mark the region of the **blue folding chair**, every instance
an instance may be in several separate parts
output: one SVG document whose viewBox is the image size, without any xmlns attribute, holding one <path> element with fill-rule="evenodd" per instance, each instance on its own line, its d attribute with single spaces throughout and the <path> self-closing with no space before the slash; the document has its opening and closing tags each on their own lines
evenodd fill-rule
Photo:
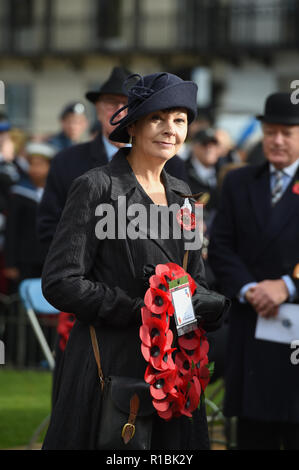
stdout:
<svg viewBox="0 0 299 470">
<path fill-rule="evenodd" d="M 53 355 L 38 320 L 37 315 L 58 315 L 60 312 L 47 302 L 42 293 L 41 282 L 41 278 L 35 278 L 33 279 L 27 279 L 21 282 L 19 288 L 19 294 L 25 308 L 25 310 L 37 339 L 48 362 L 50 370 L 54 371 L 55 361 Z"/>
</svg>

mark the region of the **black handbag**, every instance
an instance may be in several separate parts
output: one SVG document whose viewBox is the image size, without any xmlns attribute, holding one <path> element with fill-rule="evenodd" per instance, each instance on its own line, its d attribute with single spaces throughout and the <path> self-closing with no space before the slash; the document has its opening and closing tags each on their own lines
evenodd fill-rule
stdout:
<svg viewBox="0 0 299 470">
<path fill-rule="evenodd" d="M 101 366 L 98 343 L 94 327 L 90 325 L 90 332 L 95 359 L 96 360 L 102 393 L 101 402 L 101 410 L 99 418 L 96 446 L 96 450 L 145 450 L 150 449 L 152 429 L 152 422 L 154 410 L 150 394 L 149 385 L 144 380 L 127 377 L 111 376 L 104 378 Z"/>
</svg>

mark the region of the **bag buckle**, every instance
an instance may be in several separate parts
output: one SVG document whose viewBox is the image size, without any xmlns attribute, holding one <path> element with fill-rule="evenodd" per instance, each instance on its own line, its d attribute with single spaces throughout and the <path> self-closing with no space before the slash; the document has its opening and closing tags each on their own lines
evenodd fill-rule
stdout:
<svg viewBox="0 0 299 470">
<path fill-rule="evenodd" d="M 125 444 L 126 444 L 134 437 L 135 431 L 135 425 L 133 424 L 127 423 L 123 426 L 122 433 L 123 434 L 121 434 Z"/>
</svg>

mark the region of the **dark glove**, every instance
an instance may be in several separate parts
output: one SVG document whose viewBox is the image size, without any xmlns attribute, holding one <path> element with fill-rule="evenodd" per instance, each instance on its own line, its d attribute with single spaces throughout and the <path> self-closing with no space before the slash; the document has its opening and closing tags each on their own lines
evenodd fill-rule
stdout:
<svg viewBox="0 0 299 470">
<path fill-rule="evenodd" d="M 142 283 L 142 287 L 144 288 L 144 293 L 146 292 L 149 287 L 149 278 L 153 275 L 155 274 L 155 266 L 151 264 L 148 264 L 143 266 L 143 271 L 141 281 Z"/>
<path fill-rule="evenodd" d="M 229 299 L 222 295 L 198 285 L 196 290 L 192 298 L 195 314 L 199 326 L 200 326 L 207 332 L 216 330 L 221 326 L 223 317 L 227 312 L 230 307 L 231 303 Z"/>
</svg>

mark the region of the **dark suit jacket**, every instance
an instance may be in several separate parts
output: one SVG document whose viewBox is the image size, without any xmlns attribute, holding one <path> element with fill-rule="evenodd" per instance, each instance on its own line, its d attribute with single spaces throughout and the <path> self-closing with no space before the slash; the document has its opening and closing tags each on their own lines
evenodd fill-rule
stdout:
<svg viewBox="0 0 299 470">
<path fill-rule="evenodd" d="M 242 287 L 249 282 L 270 279 L 277 279 L 286 274 L 292 275 L 293 268 L 299 262 L 299 196 L 292 192 L 292 182 L 280 200 L 273 209 L 270 203 L 270 180 L 268 163 L 258 166 L 249 166 L 229 173 L 224 181 L 220 207 L 213 226 L 209 248 L 209 262 L 226 295 L 234 299 L 229 318 L 230 334 L 228 342 L 225 413 L 230 416 L 242 416 L 259 420 L 288 422 L 299 422 L 299 370 L 290 361 L 291 348 L 287 345 L 254 339 L 257 316 L 253 309 L 247 304 L 239 304 L 236 297 Z M 294 180 L 299 178 L 298 172 Z"/>
<path fill-rule="evenodd" d="M 60 310 L 74 313 L 78 319 L 73 328 L 66 348 L 58 400 L 53 411 L 51 422 L 45 442 L 45 449 L 82 449 L 93 448 L 100 403 L 100 391 L 95 360 L 93 355 L 88 326 L 91 322 L 95 325 L 100 347 L 102 367 L 105 376 L 114 375 L 143 378 L 146 365 L 141 353 L 139 336 L 140 318 L 140 309 L 145 291 L 143 283 L 143 265 L 165 263 L 171 261 L 182 265 L 184 253 L 184 240 L 168 240 L 148 238 L 132 240 L 128 237 L 98 240 L 94 230 L 100 218 L 94 214 L 100 204 L 109 203 L 118 215 L 118 196 L 126 196 L 127 207 L 133 204 L 141 204 L 149 210 L 152 202 L 137 181 L 124 155 L 125 149 L 121 149 L 107 166 L 93 169 L 74 181 L 45 264 L 42 278 L 43 292 L 48 301 Z M 183 418 L 173 420 L 167 423 L 156 416 L 157 433 L 163 448 L 186 449 L 199 448 L 207 437 L 205 421 L 199 415 L 204 412 L 203 407 L 200 413 L 196 412 L 193 421 Z M 177 203 L 181 206 L 184 200 L 178 193 L 191 191 L 185 183 L 170 176 L 163 169 L 163 177 L 169 204 Z M 197 282 L 205 286 L 203 267 L 200 251 L 193 250 L 189 255 L 188 271 Z M 126 227 L 131 220 L 128 214 L 122 226 Z"/>
<path fill-rule="evenodd" d="M 89 142 L 75 145 L 58 153 L 52 161 L 43 197 L 38 210 L 38 219 L 37 224 L 39 240 L 44 244 L 44 253 L 46 254 L 53 237 L 67 199 L 67 195 L 72 183 L 75 179 L 91 169 L 108 164 L 108 160 L 101 133 L 95 139 Z M 171 160 L 166 163 L 165 168 L 171 175 L 187 181 L 187 178 L 183 162 L 178 156 L 174 156 Z"/>
<path fill-rule="evenodd" d="M 38 200 L 35 186 L 29 187 L 30 186 L 14 185 L 12 189 L 9 200 L 4 249 L 5 263 L 6 267 L 14 267 L 20 270 L 21 279 L 31 277 L 41 277 L 43 258 L 40 244 L 36 235 L 36 219 Z"/>
</svg>

